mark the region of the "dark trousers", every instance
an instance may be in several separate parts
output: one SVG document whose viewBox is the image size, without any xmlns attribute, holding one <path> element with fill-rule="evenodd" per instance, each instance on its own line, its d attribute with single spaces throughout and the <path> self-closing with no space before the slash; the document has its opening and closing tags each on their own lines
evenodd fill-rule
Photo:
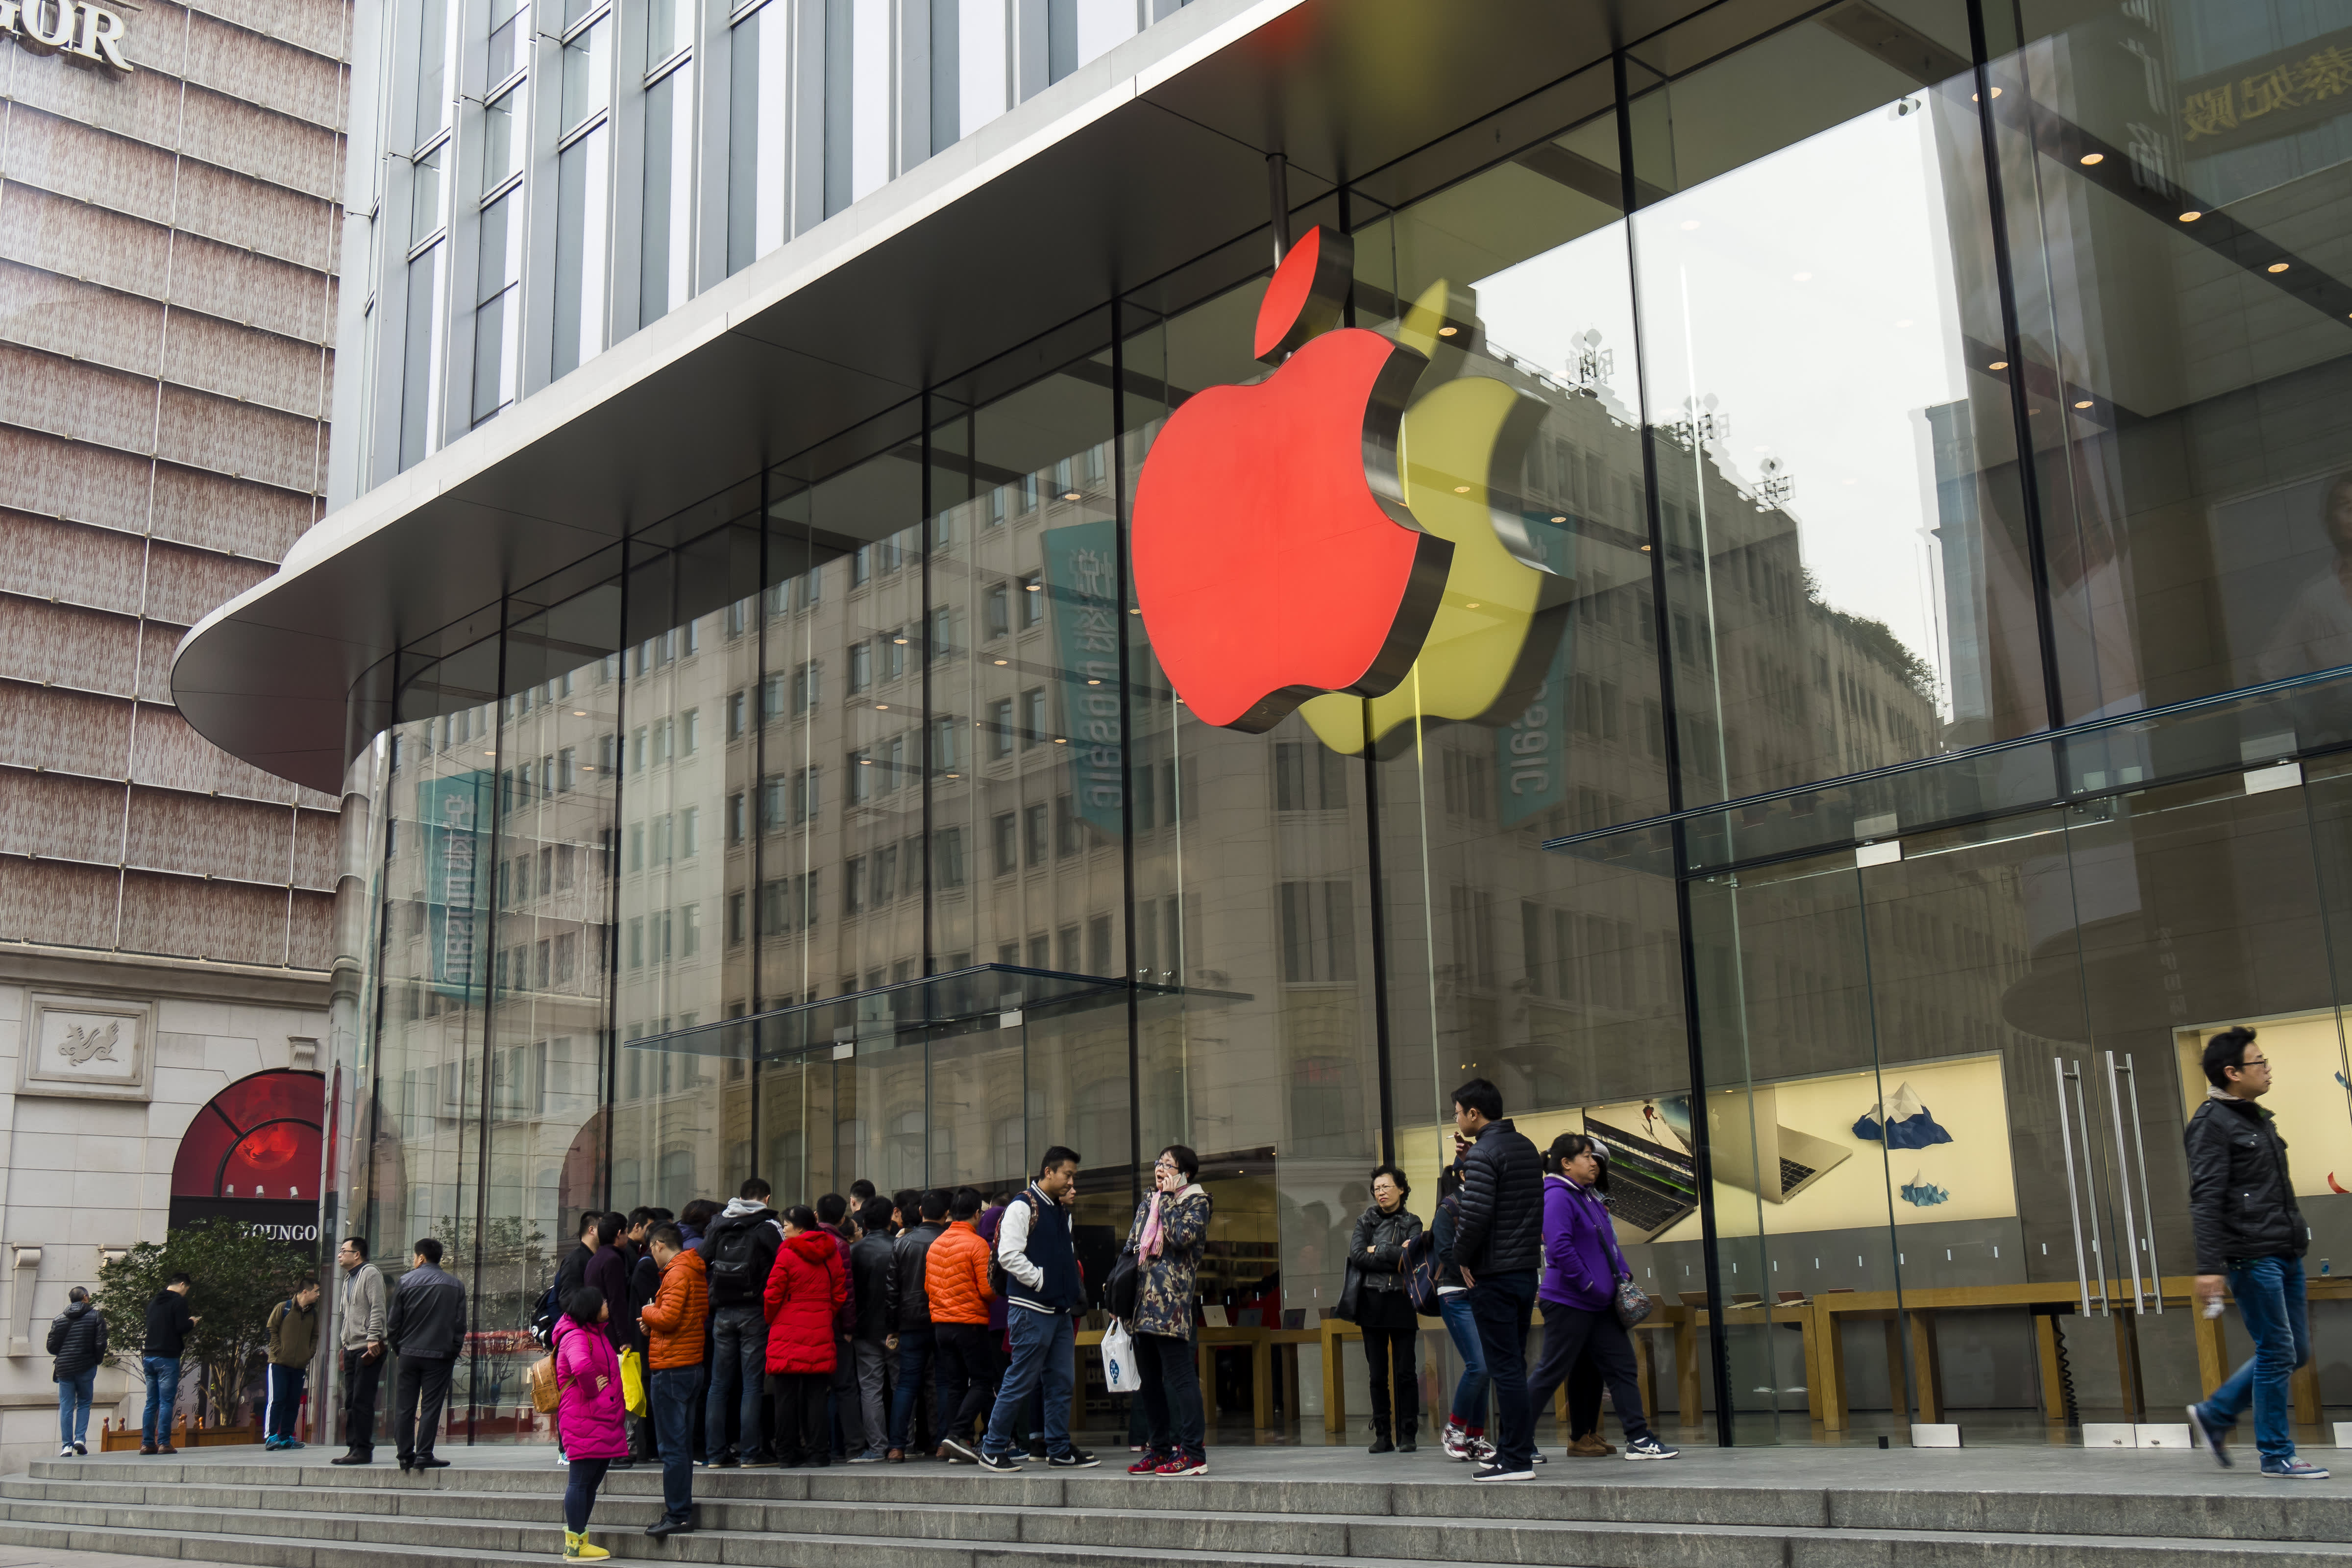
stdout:
<svg viewBox="0 0 2352 1568">
<path fill-rule="evenodd" d="M 1204 1410 L 1193 1344 L 1190 1340 L 1154 1334 L 1133 1335 L 1143 1385 L 1138 1397 L 1145 1423 L 1144 1441 L 1148 1449 L 1204 1460 Z"/>
<path fill-rule="evenodd" d="M 611 1464 L 607 1458 L 578 1458 L 569 1461 L 568 1479 L 563 1502 L 566 1529 L 575 1534 L 585 1532 L 594 1499 Z"/>
<path fill-rule="evenodd" d="M 781 1464 L 786 1468 L 808 1464 L 828 1464 L 831 1451 L 825 1419 L 833 1376 L 829 1373 L 772 1374 L 775 1402 L 775 1424 L 773 1445 Z"/>
<path fill-rule="evenodd" d="M 940 1437 L 971 1437 L 973 1421 L 992 1409 L 1003 1367 L 995 1331 L 982 1324 L 934 1323 L 938 1356 L 937 1408 L 940 1415 Z"/>
<path fill-rule="evenodd" d="M 352 1451 L 365 1454 L 373 1450 L 379 1384 L 383 1365 L 383 1354 L 369 1360 L 363 1347 L 343 1350 L 341 1364 L 345 1441 Z"/>
<path fill-rule="evenodd" d="M 273 1363 L 265 1366 L 265 1394 L 264 1428 L 266 1436 L 286 1439 L 294 1438 L 306 1381 L 306 1368 L 282 1366 Z"/>
<path fill-rule="evenodd" d="M 1477 1275 L 1470 1294 L 1491 1384 L 1496 1414 L 1496 1464 L 1509 1471 L 1528 1469 L 1532 1466 L 1534 1419 L 1527 1373 L 1525 1349 L 1538 1283 L 1535 1269 L 1510 1273 Z"/>
<path fill-rule="evenodd" d="M 1601 1425 L 1602 1376 L 1589 1351 L 1574 1363 L 1566 1379 L 1570 1436 L 1571 1440 L 1598 1433 Z"/>
<path fill-rule="evenodd" d="M 659 1369 L 650 1373 L 647 1402 L 661 1463 L 666 1517 L 681 1522 L 688 1520 L 691 1512 L 692 1430 L 701 1408 L 701 1366 Z"/>
<path fill-rule="evenodd" d="M 1637 1440 L 1648 1432 L 1638 1381 L 1634 1352 L 1629 1338 L 1611 1307 L 1587 1311 L 1548 1301 L 1545 1305 L 1545 1339 L 1542 1351 L 1527 1386 L 1531 1411 L 1543 1409 L 1565 1381 L 1573 1382 L 1570 1371 L 1588 1357 L 1614 1396 L 1616 1412 L 1629 1441 Z"/>
<path fill-rule="evenodd" d="M 727 1429 L 730 1405 L 737 1408 L 738 1436 L 732 1449 L 748 1460 L 761 1446 L 761 1411 L 768 1329 L 761 1304 L 723 1305 L 711 1315 L 709 1338 L 711 1378 L 706 1400 L 705 1457 L 714 1461 L 730 1450 Z"/>
<path fill-rule="evenodd" d="M 1402 1441 L 1416 1433 L 1419 1407 L 1417 1367 L 1418 1328 L 1366 1326 L 1361 1331 L 1368 1363 L 1372 1424 L 1376 1435 L 1393 1435 Z"/>
<path fill-rule="evenodd" d="M 856 1371 L 855 1342 L 847 1336 L 835 1336 L 835 1367 L 830 1378 L 827 1404 L 828 1451 L 835 1458 L 845 1458 L 848 1454 L 861 1451 L 867 1446 L 863 1430 L 862 1405 Z"/>
<path fill-rule="evenodd" d="M 936 1357 L 936 1337 L 933 1328 L 899 1330 L 898 1371 L 888 1430 L 888 1447 L 904 1450 L 909 1447 L 920 1396 Z"/>
<path fill-rule="evenodd" d="M 404 1356 L 400 1361 L 395 1391 L 393 1434 L 397 1458 L 402 1461 L 433 1457 L 443 1410 L 450 1392 L 455 1359 Z"/>
</svg>

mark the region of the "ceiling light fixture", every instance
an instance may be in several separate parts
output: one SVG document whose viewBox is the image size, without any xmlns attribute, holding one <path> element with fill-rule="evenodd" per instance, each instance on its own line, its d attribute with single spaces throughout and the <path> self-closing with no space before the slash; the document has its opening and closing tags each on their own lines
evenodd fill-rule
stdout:
<svg viewBox="0 0 2352 1568">
<path fill-rule="evenodd" d="M 1076 501 L 1082 499 L 1082 492 L 1074 489 L 1066 490 L 1061 495 L 1061 499 L 1066 501 Z"/>
<path fill-rule="evenodd" d="M 1565 514 L 1552 515 L 1549 521 L 1555 524 L 1564 524 L 1569 521 Z"/>
<path fill-rule="evenodd" d="M 2268 272 L 2274 275 L 2289 270 L 2289 264 L 2284 261 L 2272 263 L 2265 268 Z"/>
<path fill-rule="evenodd" d="M 1454 486 L 1454 493 L 1460 494 L 1466 494 L 1470 493 L 1471 487 L 1466 485 Z"/>
<path fill-rule="evenodd" d="M 2078 161 L 2083 166 L 2095 166 L 2104 162 L 2104 154 L 2095 152 L 2084 154 Z"/>
<path fill-rule="evenodd" d="M 995 666 L 1002 667 L 1005 666 L 1010 662 L 1003 658 L 998 658 L 992 661 Z"/>
<path fill-rule="evenodd" d="M 1035 593 L 1042 591 L 1042 584 L 1037 583 L 1025 584 L 1025 591 Z"/>
<path fill-rule="evenodd" d="M 1988 368 L 1994 372 L 2004 371 L 2009 368 L 2009 362 L 2005 361 L 1990 362 Z"/>
<path fill-rule="evenodd" d="M 2201 218 L 2203 213 L 2199 210 L 2189 210 L 2180 214 L 2179 221 L 2185 223 L 2195 222 Z"/>
<path fill-rule="evenodd" d="M 2077 409 L 2091 409 L 2094 405 L 2094 400 L 2085 399 L 2075 402 L 2073 405 Z"/>
<path fill-rule="evenodd" d="M 1102 684 L 1100 679 L 1089 679 L 1087 683 L 1091 686 L 1098 686 Z"/>
<path fill-rule="evenodd" d="M 1451 337 L 1458 334 L 1459 327 L 1453 325 L 1444 325 L 1438 328 L 1438 335 L 1442 337 Z"/>
<path fill-rule="evenodd" d="M 573 710 L 573 716 L 578 717 L 583 717 L 587 716 L 585 710 Z"/>
</svg>

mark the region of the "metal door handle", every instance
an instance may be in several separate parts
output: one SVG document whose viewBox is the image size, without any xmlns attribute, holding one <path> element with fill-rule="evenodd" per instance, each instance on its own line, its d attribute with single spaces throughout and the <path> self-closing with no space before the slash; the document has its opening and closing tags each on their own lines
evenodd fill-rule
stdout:
<svg viewBox="0 0 2352 1568">
<path fill-rule="evenodd" d="M 2073 1156 L 2073 1135 L 2066 1100 L 2067 1081 L 2070 1077 L 2063 1058 L 2053 1058 L 2061 1125 L 2061 1148 L 2066 1176 L 2082 1313 L 2087 1317 L 2091 1310 L 2087 1271 L 2085 1266 L 2081 1201 Z"/>
<path fill-rule="evenodd" d="M 2136 1213 L 2129 1173 L 2119 1169 L 2116 1185 L 2121 1196 L 2134 1296 L 2133 1310 L 2138 1316 L 2146 1314 L 2146 1298 L 2139 1268 Z M 2121 1166 L 2124 1143 L 2121 1099 L 2116 1054 L 2110 1048 L 2105 1053 L 2111 1113 L 2115 1127 L 2116 1165 Z"/>
<path fill-rule="evenodd" d="M 2132 1055 L 2126 1053 L 2121 1071 L 2130 1083 L 2134 1142 L 2144 1210 L 2149 1221 L 2149 1235 L 2147 1239 L 2149 1254 L 2149 1290 L 2154 1299 L 2157 1316 L 2164 1312 L 2162 1279 L 2157 1251 L 2155 1215 L 2152 1189 L 2148 1182 L 2141 1114 L 2137 1095 L 2137 1078 Z"/>
</svg>

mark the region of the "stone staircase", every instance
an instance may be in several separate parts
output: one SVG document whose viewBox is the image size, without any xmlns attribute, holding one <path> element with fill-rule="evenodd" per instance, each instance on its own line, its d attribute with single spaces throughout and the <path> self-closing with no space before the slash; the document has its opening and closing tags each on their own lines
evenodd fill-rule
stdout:
<svg viewBox="0 0 2352 1568">
<path fill-rule="evenodd" d="M 639 1532 L 660 1513 L 658 1470 L 641 1467 L 609 1479 L 591 1533 L 620 1560 L 657 1560 L 757 1568 L 1389 1568 L 1436 1561 L 1578 1568 L 2113 1568 L 2352 1562 L 2352 1480 L 2294 1484 L 2137 1457 L 1983 1450 L 1965 1454 L 1696 1449 L 1676 1465 L 1552 1464 L 1534 1482 L 1474 1487 L 1464 1467 L 1416 1458 L 1385 1466 L 1355 1449 L 1213 1448 L 1220 1474 L 1187 1481 L 1130 1479 L 1116 1468 L 1003 1478 L 938 1465 L 696 1472 L 699 1529 L 658 1544 Z M 560 1556 L 562 1474 L 543 1449 L 457 1450 L 453 1468 L 411 1478 L 385 1462 L 360 1470 L 328 1468 L 328 1453 L 41 1461 L 0 1486 L 0 1542 L 291 1568 L 372 1568 L 543 1562 Z"/>
</svg>

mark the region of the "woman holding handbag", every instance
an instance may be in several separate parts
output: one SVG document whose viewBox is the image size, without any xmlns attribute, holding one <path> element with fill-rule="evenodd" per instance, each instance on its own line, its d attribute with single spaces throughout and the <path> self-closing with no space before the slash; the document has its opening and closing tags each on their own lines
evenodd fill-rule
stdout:
<svg viewBox="0 0 2352 1568">
<path fill-rule="evenodd" d="M 1372 1202 L 1357 1222 L 1349 1247 L 1349 1269 L 1358 1275 L 1356 1317 L 1367 1353 L 1374 1436 L 1369 1453 L 1414 1452 L 1419 1411 L 1417 1354 L 1420 1319 L 1406 1291 L 1402 1265 L 1406 1247 L 1423 1230 L 1422 1221 L 1404 1207 L 1411 1187 L 1402 1169 L 1385 1163 L 1372 1172 Z"/>
<path fill-rule="evenodd" d="M 1676 1459 L 1679 1452 L 1663 1444 L 1647 1427 L 1633 1347 L 1619 1309 L 1621 1291 L 1631 1285 L 1632 1274 L 1622 1255 L 1604 1199 L 1607 1184 L 1606 1149 L 1598 1141 L 1582 1133 L 1561 1133 L 1545 1156 L 1542 1267 L 1538 1292 L 1545 1326 L 1542 1352 L 1528 1381 L 1532 1408 L 1543 1410 L 1580 1357 L 1589 1353 L 1613 1394 L 1616 1411 L 1626 1434 L 1626 1459 Z"/>
<path fill-rule="evenodd" d="M 1212 1198 L 1198 1183 L 1199 1158 L 1192 1148 L 1174 1144 L 1161 1151 L 1153 1169 L 1153 1192 L 1140 1202 L 1123 1253 L 1134 1259 L 1136 1302 L 1128 1322 L 1143 1383 L 1139 1397 L 1147 1425 L 1144 1451 L 1129 1474 L 1181 1477 L 1205 1475 L 1204 1412 L 1192 1342 L 1198 1270 L 1213 1210 Z"/>
<path fill-rule="evenodd" d="M 555 1367 L 560 1394 L 555 1421 L 562 1450 L 570 1466 L 564 1500 L 566 1560 L 604 1559 L 612 1554 L 587 1541 L 587 1525 L 595 1495 L 613 1462 L 628 1455 L 628 1445 L 623 1421 L 622 1373 L 606 1330 L 611 1312 L 603 1290 L 584 1284 L 571 1294 L 552 1331 Z"/>
</svg>

